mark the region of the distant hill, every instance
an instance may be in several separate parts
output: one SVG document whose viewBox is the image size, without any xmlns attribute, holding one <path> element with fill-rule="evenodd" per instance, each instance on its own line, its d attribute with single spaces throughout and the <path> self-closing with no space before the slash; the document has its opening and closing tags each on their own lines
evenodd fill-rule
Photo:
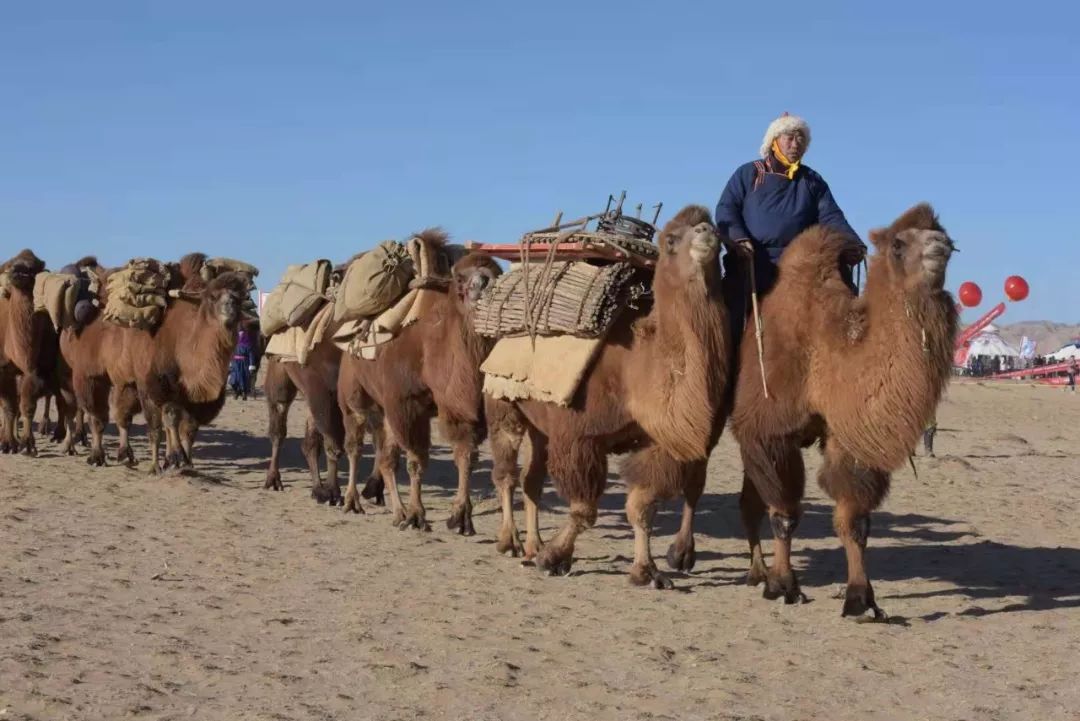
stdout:
<svg viewBox="0 0 1080 721">
<path fill-rule="evenodd" d="M 1036 351 L 1039 355 L 1053 353 L 1064 345 L 1080 336 L 1080 324 L 1068 324 L 1045 321 L 1024 321 L 1005 325 L 998 326 L 1001 335 L 1004 339 L 1015 347 L 1019 347 L 1022 336 L 1027 336 L 1037 342 Z"/>
</svg>

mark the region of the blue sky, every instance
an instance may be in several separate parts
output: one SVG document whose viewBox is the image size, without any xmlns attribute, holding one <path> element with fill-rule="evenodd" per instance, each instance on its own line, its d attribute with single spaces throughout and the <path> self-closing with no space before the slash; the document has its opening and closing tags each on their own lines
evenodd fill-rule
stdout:
<svg viewBox="0 0 1080 721">
<path fill-rule="evenodd" d="M 665 202 L 665 217 L 687 202 L 713 206 L 733 169 L 755 155 L 767 122 L 784 110 L 807 117 L 815 134 L 806 162 L 824 175 L 855 228 L 864 235 L 920 200 L 931 201 L 962 250 L 950 268 L 949 288 L 971 279 L 983 286 L 985 310 L 1000 298 L 1007 274 L 1027 276 L 1033 296 L 1001 319 L 1080 321 L 1078 191 L 1074 159 L 1080 115 L 1080 47 L 1074 32 L 1080 17 L 1077 3 L 961 3 L 471 2 L 454 3 L 100 2 L 5 3 L 0 12 L 0 236 L 5 257 L 28 245 L 55 267 L 91 250 L 109 265 L 146 253 L 170 259 L 192 250 L 240 257 L 261 266 L 260 286 L 269 289 L 287 264 L 322 257 L 340 260 L 385 238 L 399 238 L 428 225 L 444 225 L 455 238 L 510 243 L 563 210 L 568 218 L 602 209 L 608 194 L 628 190 L 628 204 Z"/>
</svg>

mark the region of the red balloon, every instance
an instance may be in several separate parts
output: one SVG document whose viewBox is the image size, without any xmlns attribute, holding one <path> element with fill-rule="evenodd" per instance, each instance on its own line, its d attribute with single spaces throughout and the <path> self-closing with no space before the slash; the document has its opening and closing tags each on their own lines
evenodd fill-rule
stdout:
<svg viewBox="0 0 1080 721">
<path fill-rule="evenodd" d="M 961 284 L 958 294 L 960 301 L 963 305 L 974 308 L 980 304 L 982 299 L 982 291 L 978 285 L 969 281 Z"/>
<path fill-rule="evenodd" d="M 1029 286 L 1027 282 L 1023 277 L 1014 275 L 1006 279 L 1005 284 L 1005 293 L 1009 299 L 1015 302 L 1021 301 L 1027 298 L 1029 294 Z"/>
</svg>

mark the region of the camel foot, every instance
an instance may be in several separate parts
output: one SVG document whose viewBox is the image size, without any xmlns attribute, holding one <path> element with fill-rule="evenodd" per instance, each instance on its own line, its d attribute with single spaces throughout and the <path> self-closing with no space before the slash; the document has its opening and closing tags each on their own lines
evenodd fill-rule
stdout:
<svg viewBox="0 0 1080 721">
<path fill-rule="evenodd" d="M 669 567 L 674 570 L 685 572 L 691 571 L 696 561 L 695 543 L 692 534 L 687 542 L 680 536 L 672 543 L 667 552 L 666 557 Z"/>
<path fill-rule="evenodd" d="M 38 453 L 35 443 L 32 438 L 22 443 L 22 455 L 29 457 L 36 457 Z"/>
<path fill-rule="evenodd" d="M 166 468 L 155 461 L 151 461 L 148 473 L 151 477 L 158 477 L 162 476 L 165 472 Z"/>
<path fill-rule="evenodd" d="M 60 450 L 61 455 L 70 456 L 76 456 L 77 454 L 73 443 L 65 441 L 61 447 Z"/>
<path fill-rule="evenodd" d="M 783 574 L 775 573 L 770 569 L 766 576 L 763 597 L 768 600 L 774 600 L 778 598 L 783 598 L 785 604 L 804 603 L 809 599 L 802 593 L 793 570 Z"/>
<path fill-rule="evenodd" d="M 527 561 L 533 560 L 543 551 L 544 545 L 540 540 L 534 541 L 527 539 L 525 543 L 523 559 Z"/>
<path fill-rule="evenodd" d="M 339 489 L 336 485 L 320 484 L 312 488 L 311 496 L 320 504 L 326 503 L 331 506 L 339 506 L 343 504 L 343 500 Z"/>
<path fill-rule="evenodd" d="M 178 469 L 191 466 L 190 460 L 186 458 L 186 455 L 178 451 L 174 451 L 166 456 L 165 465 L 166 468 L 171 467 Z"/>
<path fill-rule="evenodd" d="M 125 464 L 127 467 L 132 468 L 136 466 L 136 460 L 133 452 L 130 446 L 125 445 L 118 448 L 115 457 L 115 462 Z"/>
<path fill-rule="evenodd" d="M 361 493 L 362 498 L 371 500 L 374 505 L 379 506 L 385 506 L 385 500 L 384 496 L 385 484 L 380 476 L 371 476 L 366 480 L 365 485 Z"/>
<path fill-rule="evenodd" d="M 280 472 L 276 470 L 267 470 L 266 479 L 264 485 L 264 489 L 270 489 L 276 491 L 282 491 L 283 489 Z"/>
<path fill-rule="evenodd" d="M 51 435 L 49 437 L 51 442 L 56 443 L 60 443 L 64 441 L 66 436 L 66 430 L 63 426 L 57 425 L 52 431 Z"/>
<path fill-rule="evenodd" d="M 5 454 L 10 454 L 16 451 L 17 446 L 14 442 L 8 441 L 0 442 L 0 453 Z"/>
<path fill-rule="evenodd" d="M 105 454 L 104 450 L 100 448 L 96 449 L 92 448 L 89 452 L 87 459 L 87 463 L 92 466 L 104 467 L 106 464 Z"/>
<path fill-rule="evenodd" d="M 655 564 L 651 563 L 647 565 L 634 563 L 631 568 L 629 574 L 630 581 L 633 585 L 640 586 L 651 586 L 656 589 L 661 590 L 671 590 L 675 586 L 668 576 L 658 570 Z"/>
<path fill-rule="evenodd" d="M 456 504 L 452 507 L 451 514 L 447 521 L 447 527 L 452 530 L 457 530 L 459 535 L 468 536 L 476 535 L 472 519 L 472 506 L 471 499 L 467 497 L 463 503 Z"/>
<path fill-rule="evenodd" d="M 535 556 L 535 560 L 537 567 L 551 576 L 565 576 L 569 574 L 573 562 L 572 551 L 568 552 L 563 549 L 553 546 L 547 546 Z"/>
<path fill-rule="evenodd" d="M 525 554 L 525 548 L 516 529 L 509 530 L 505 529 L 500 529 L 499 535 L 496 541 L 496 549 L 497 553 L 505 555 L 509 552 L 510 557 L 516 558 Z"/>
<path fill-rule="evenodd" d="M 756 586 L 767 580 L 768 575 L 768 571 L 762 559 L 758 558 L 751 561 L 751 565 L 746 577 L 746 586 Z"/>
<path fill-rule="evenodd" d="M 407 512 L 403 512 L 401 521 L 397 525 L 400 530 L 405 530 L 412 528 L 425 532 L 431 532 L 431 525 L 426 521 L 426 511 L 421 507 L 419 508 L 410 508 Z"/>
<path fill-rule="evenodd" d="M 360 494 L 359 494 L 354 487 L 347 490 L 344 499 L 344 510 L 347 514 L 349 511 L 359 514 L 366 514 L 362 506 Z"/>
<path fill-rule="evenodd" d="M 887 614 L 876 605 L 872 588 L 868 582 L 866 585 L 849 584 L 846 589 L 845 600 L 842 612 L 842 617 L 853 617 L 857 620 L 863 621 L 884 622 L 888 620 Z M 871 611 L 871 615 L 866 614 Z"/>
</svg>

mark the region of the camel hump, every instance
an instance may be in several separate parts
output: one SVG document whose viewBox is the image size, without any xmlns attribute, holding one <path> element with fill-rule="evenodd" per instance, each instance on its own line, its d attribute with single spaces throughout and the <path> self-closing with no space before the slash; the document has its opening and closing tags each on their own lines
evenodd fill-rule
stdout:
<svg viewBox="0 0 1080 721">
<path fill-rule="evenodd" d="M 838 229 L 820 225 L 815 225 L 799 234 L 784 251 L 778 263 L 779 268 L 791 268 L 820 263 L 829 268 L 835 268 L 838 255 L 850 242 L 850 236 Z"/>
<path fill-rule="evenodd" d="M 449 234 L 442 228 L 438 226 L 434 226 L 422 230 L 413 236 L 429 246 L 441 247 L 447 244 L 449 240 Z"/>
</svg>

